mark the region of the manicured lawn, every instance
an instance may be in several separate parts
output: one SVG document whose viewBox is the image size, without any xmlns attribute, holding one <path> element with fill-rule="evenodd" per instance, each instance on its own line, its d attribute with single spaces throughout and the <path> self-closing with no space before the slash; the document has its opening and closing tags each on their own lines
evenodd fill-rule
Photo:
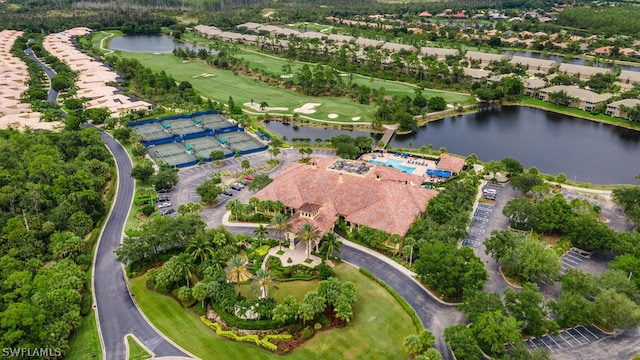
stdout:
<svg viewBox="0 0 640 360">
<path fill-rule="evenodd" d="M 83 318 L 80 325 L 76 330 L 70 341 L 70 349 L 66 359 L 72 360 L 97 359 L 102 359 L 102 349 L 97 329 L 94 311 L 92 309 L 91 313 Z"/>
<path fill-rule="evenodd" d="M 293 114 L 293 110 L 307 103 L 319 103 L 315 113 L 308 115 L 309 118 L 317 120 L 329 120 L 328 114 L 338 114 L 337 118 L 330 120 L 348 123 L 352 122 L 352 117 L 361 117 L 360 121 L 371 121 L 376 110 L 373 105 L 363 105 L 351 102 L 348 98 L 324 97 L 309 97 L 290 90 L 275 88 L 257 82 L 252 78 L 236 75 L 227 70 L 221 70 L 208 66 L 202 61 L 184 61 L 170 54 L 133 53 L 125 52 L 116 52 L 123 56 L 136 58 L 144 65 L 156 71 L 162 70 L 174 77 L 178 81 L 189 81 L 200 94 L 219 102 L 227 103 L 229 97 L 233 97 L 235 103 L 241 105 L 252 100 L 257 103 L 266 101 L 270 107 L 286 107 L 288 111 L 276 111 L 280 113 Z"/>
<path fill-rule="evenodd" d="M 130 335 L 126 336 L 128 347 L 128 360 L 146 360 L 152 358 L 152 355 L 139 344 L 137 340 Z"/>
<path fill-rule="evenodd" d="M 297 300 L 302 301 L 306 293 L 311 290 L 316 288 L 320 280 L 311 280 L 309 281 L 299 281 L 279 282 L 279 290 L 270 292 L 269 295 L 279 302 L 287 295 L 293 295 Z M 242 295 L 248 298 L 256 298 L 259 294 L 254 293 L 249 283 L 241 284 L 240 289 Z"/>
<path fill-rule="evenodd" d="M 145 276 L 130 280 L 130 284 L 136 300 L 146 315 L 158 329 L 188 351 L 201 358 L 232 359 L 317 359 L 321 358 L 334 359 L 395 359 L 406 357 L 402 349 L 402 342 L 407 335 L 417 332 L 410 318 L 387 291 L 349 265 L 344 264 L 336 267 L 336 272 L 341 279 L 354 282 L 357 290 L 357 300 L 354 311 L 354 318 L 348 327 L 318 333 L 301 347 L 290 354 L 282 357 L 246 343 L 238 343 L 218 337 L 201 323 L 197 316 L 184 310 L 174 299 L 145 289 Z"/>
</svg>

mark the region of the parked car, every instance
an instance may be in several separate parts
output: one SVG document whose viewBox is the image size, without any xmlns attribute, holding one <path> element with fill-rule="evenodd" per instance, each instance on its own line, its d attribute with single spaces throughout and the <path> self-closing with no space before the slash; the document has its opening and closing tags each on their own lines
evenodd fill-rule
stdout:
<svg viewBox="0 0 640 360">
<path fill-rule="evenodd" d="M 158 212 L 162 215 L 169 215 L 175 213 L 175 210 L 172 208 L 164 208 L 166 209 L 162 209 Z"/>
<path fill-rule="evenodd" d="M 239 186 L 240 185 L 235 184 L 230 187 L 230 188 L 234 190 L 239 191 L 243 188 Z"/>
<path fill-rule="evenodd" d="M 166 202 L 170 201 L 170 197 L 167 195 L 161 194 L 157 196 L 156 201 L 159 202 Z"/>
<path fill-rule="evenodd" d="M 223 189 L 222 194 L 228 196 L 233 196 L 233 193 L 228 190 L 224 190 Z"/>
<path fill-rule="evenodd" d="M 251 175 L 247 175 L 244 179 L 248 181 L 252 181 L 253 179 L 253 177 Z"/>
<path fill-rule="evenodd" d="M 172 206 L 173 205 L 169 202 L 162 202 L 157 204 L 158 209 L 168 208 Z"/>
<path fill-rule="evenodd" d="M 243 183 L 239 182 L 234 184 L 235 185 L 236 185 L 242 188 L 246 187 L 245 186 Z"/>
<path fill-rule="evenodd" d="M 158 190 L 157 193 L 159 194 L 163 194 L 171 192 L 171 189 L 160 189 L 162 190 Z"/>
</svg>

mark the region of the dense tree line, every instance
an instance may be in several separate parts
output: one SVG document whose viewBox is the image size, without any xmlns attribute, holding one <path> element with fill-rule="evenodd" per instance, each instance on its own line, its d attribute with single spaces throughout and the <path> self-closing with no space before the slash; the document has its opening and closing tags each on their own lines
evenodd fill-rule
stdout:
<svg viewBox="0 0 640 360">
<path fill-rule="evenodd" d="M 619 35 L 640 36 L 640 20 L 636 17 L 628 15 L 637 11 L 636 6 L 606 6 L 596 8 L 588 7 L 571 7 L 566 9 L 558 14 L 557 25 L 573 27 L 583 29 L 591 33 L 602 34 L 607 37 Z"/>
<path fill-rule="evenodd" d="M 0 305 L 0 346 L 7 348 L 25 347 L 32 348 L 59 348 L 66 354 L 69 336 L 80 323 L 81 315 L 86 315 L 91 309 L 91 298 L 85 287 L 85 271 L 90 267 L 92 244 L 84 239 L 106 211 L 103 195 L 106 185 L 111 179 L 113 162 L 96 129 L 86 129 L 75 131 L 63 131 L 58 133 L 6 130 L 0 130 L 0 147 L 3 154 L 0 160 L 0 291 L 4 295 Z"/>
</svg>

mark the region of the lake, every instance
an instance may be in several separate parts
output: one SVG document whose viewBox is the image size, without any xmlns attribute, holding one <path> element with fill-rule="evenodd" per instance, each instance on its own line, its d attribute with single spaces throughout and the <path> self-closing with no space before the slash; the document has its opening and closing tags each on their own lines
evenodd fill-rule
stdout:
<svg viewBox="0 0 640 360">
<path fill-rule="evenodd" d="M 197 51 L 203 47 L 181 42 L 165 35 L 126 35 L 113 38 L 109 43 L 109 49 L 131 52 L 171 53 L 173 52 L 174 48 L 195 48 Z"/>
<path fill-rule="evenodd" d="M 507 157 L 517 158 L 525 167 L 535 166 L 542 172 L 554 175 L 564 171 L 568 179 L 597 184 L 636 184 L 635 176 L 640 174 L 640 132 L 527 107 L 493 107 L 473 114 L 453 116 L 429 123 L 410 134 L 393 136 L 390 143 L 391 147 L 409 147 L 410 142 L 415 149 L 432 144 L 434 150 L 445 147 L 449 152 L 465 156 L 475 152 L 482 161 L 500 160 Z M 376 143 L 382 135 L 365 132 L 299 127 L 272 121 L 264 126 L 268 130 L 292 138 L 310 138 L 313 144 L 317 138 L 326 139 L 339 134 L 364 135 L 373 137 Z"/>
</svg>

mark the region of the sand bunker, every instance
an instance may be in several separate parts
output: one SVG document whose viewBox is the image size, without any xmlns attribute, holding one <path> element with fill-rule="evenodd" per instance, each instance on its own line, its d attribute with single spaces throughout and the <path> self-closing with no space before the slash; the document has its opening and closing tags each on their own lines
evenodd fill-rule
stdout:
<svg viewBox="0 0 640 360">
<path fill-rule="evenodd" d="M 352 121 L 357 121 L 361 119 L 361 117 L 357 116 L 359 117 L 352 117 Z"/>
<path fill-rule="evenodd" d="M 201 74 L 194 75 L 191 77 L 195 78 L 204 77 L 214 77 L 215 75 L 216 74 L 207 73 L 203 73 Z"/>
<path fill-rule="evenodd" d="M 293 74 L 282 74 L 284 75 L 280 75 L 280 78 L 286 79 L 293 78 Z"/>
<path fill-rule="evenodd" d="M 251 103 L 252 102 L 248 102 L 243 104 L 245 107 L 249 107 L 253 110 L 261 112 L 278 111 L 286 111 L 289 109 L 286 107 L 266 107 L 263 109 L 261 108 L 259 103 L 255 102 Z"/>
<path fill-rule="evenodd" d="M 327 117 L 331 119 L 336 119 L 338 116 L 338 114 L 332 113 L 330 114 L 328 114 Z"/>
<path fill-rule="evenodd" d="M 314 108 L 321 105 L 320 103 L 307 103 L 300 107 L 293 110 L 293 111 L 297 113 L 308 114 L 312 114 L 316 112 Z"/>
</svg>

